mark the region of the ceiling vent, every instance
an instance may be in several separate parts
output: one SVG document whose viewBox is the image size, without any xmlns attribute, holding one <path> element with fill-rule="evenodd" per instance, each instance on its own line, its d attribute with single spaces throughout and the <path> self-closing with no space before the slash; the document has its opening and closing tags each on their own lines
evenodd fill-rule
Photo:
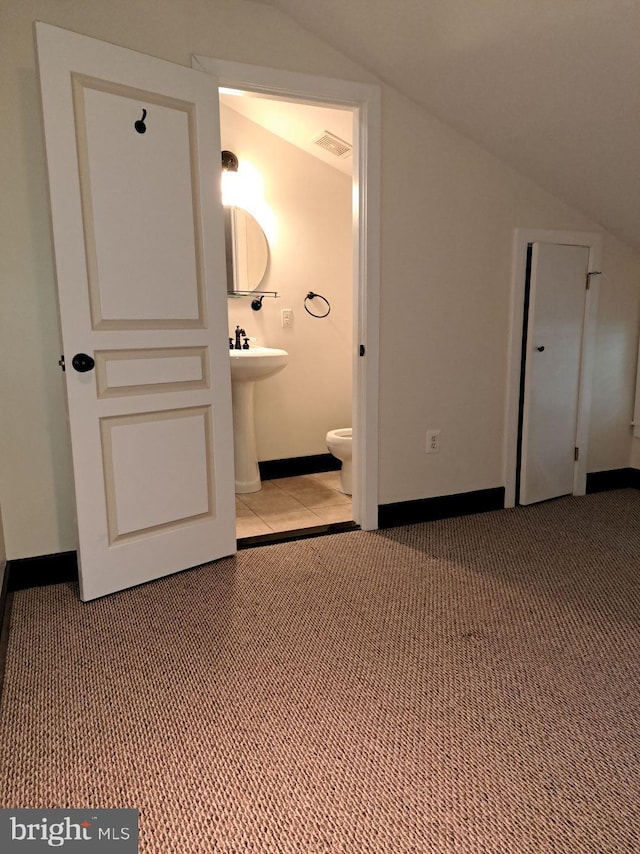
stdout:
<svg viewBox="0 0 640 854">
<path fill-rule="evenodd" d="M 337 157 L 343 158 L 350 154 L 352 150 L 352 145 L 326 130 L 320 136 L 313 140 L 314 143 Z"/>
</svg>

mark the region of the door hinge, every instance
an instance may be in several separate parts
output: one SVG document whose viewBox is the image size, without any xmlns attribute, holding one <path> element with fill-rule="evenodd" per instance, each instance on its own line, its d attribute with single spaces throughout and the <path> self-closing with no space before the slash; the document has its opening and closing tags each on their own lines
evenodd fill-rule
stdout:
<svg viewBox="0 0 640 854">
<path fill-rule="evenodd" d="M 579 449 L 580 448 L 576 447 L 574 449 L 574 461 L 578 461 L 579 457 Z"/>
<path fill-rule="evenodd" d="M 64 354 L 61 354 L 59 361 L 58 359 L 58 364 L 61 368 L 64 373 L 66 371 L 65 360 Z"/>
<path fill-rule="evenodd" d="M 363 357 L 365 354 L 365 346 L 364 344 L 360 344 L 359 347 L 359 353 L 360 357 Z"/>
<path fill-rule="evenodd" d="M 594 271 L 592 272 L 588 272 L 586 276 L 586 289 L 589 290 L 590 288 L 591 281 L 591 277 L 594 276 L 602 275 L 601 271 Z"/>
</svg>

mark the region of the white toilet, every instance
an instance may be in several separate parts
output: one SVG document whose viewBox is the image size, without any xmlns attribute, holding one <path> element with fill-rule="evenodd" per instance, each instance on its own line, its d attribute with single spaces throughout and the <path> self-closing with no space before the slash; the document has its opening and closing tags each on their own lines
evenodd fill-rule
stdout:
<svg viewBox="0 0 640 854">
<path fill-rule="evenodd" d="M 328 432 L 326 436 L 327 447 L 331 454 L 342 462 L 341 473 L 341 491 L 348 495 L 352 495 L 352 428 L 342 428 L 334 430 Z"/>
</svg>

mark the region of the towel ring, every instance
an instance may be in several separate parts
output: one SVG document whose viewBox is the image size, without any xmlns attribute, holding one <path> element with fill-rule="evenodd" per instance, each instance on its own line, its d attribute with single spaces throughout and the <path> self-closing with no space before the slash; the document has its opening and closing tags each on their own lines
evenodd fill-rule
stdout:
<svg viewBox="0 0 640 854">
<path fill-rule="evenodd" d="M 327 317 L 331 310 L 331 307 L 328 300 L 324 297 L 319 294 L 310 291 L 305 298 L 304 305 L 305 310 L 313 317 L 320 318 Z M 318 298 L 322 300 L 326 303 L 327 307 L 327 311 L 323 314 L 316 314 L 311 311 L 307 306 L 307 300 L 315 299 L 313 298 Z"/>
</svg>

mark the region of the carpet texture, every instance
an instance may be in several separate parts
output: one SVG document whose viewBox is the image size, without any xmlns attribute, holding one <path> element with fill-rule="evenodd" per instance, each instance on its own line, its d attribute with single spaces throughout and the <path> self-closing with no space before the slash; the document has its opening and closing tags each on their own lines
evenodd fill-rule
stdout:
<svg viewBox="0 0 640 854">
<path fill-rule="evenodd" d="M 640 492 L 627 490 L 376 532 L 355 532 L 247 550 L 234 557 L 84 605 L 72 584 L 16 592 L 14 599 L 0 731 L 0 805 L 15 807 L 134 807 L 140 810 L 140 852 L 337 852 L 367 854 L 413 852 L 619 854 L 640 851 Z"/>
</svg>

